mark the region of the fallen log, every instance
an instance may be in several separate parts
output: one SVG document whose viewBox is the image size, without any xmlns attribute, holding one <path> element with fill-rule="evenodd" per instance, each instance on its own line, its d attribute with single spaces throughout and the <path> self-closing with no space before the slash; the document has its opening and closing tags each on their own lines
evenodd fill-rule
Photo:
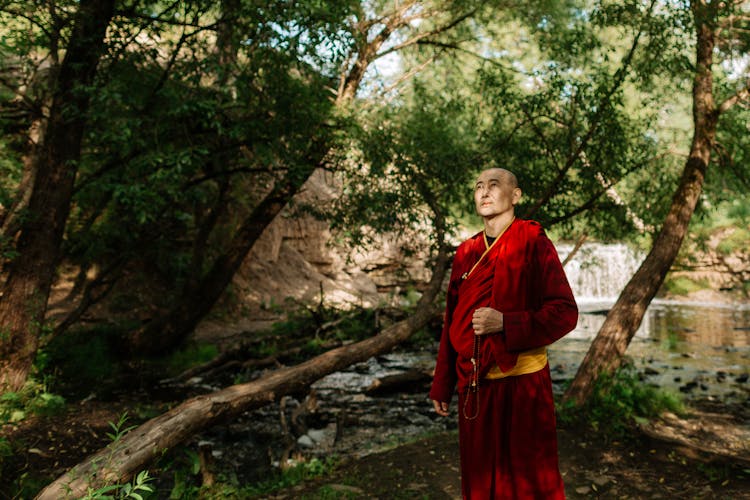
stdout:
<svg viewBox="0 0 750 500">
<path fill-rule="evenodd" d="M 414 315 L 385 329 L 371 338 L 331 350 L 298 365 L 275 370 L 256 380 L 232 386 L 216 392 L 191 398 L 167 412 L 144 423 L 74 467 L 42 490 L 36 498 L 40 500 L 58 500 L 64 498 L 80 498 L 90 491 L 107 485 L 124 483 L 168 451 L 197 433 L 216 424 L 227 421 L 244 412 L 262 407 L 288 394 L 302 391 L 324 376 L 388 351 L 425 326 L 435 313 L 434 300 L 440 290 L 448 263 L 447 249 L 441 246 L 430 282 L 419 302 Z"/>
</svg>

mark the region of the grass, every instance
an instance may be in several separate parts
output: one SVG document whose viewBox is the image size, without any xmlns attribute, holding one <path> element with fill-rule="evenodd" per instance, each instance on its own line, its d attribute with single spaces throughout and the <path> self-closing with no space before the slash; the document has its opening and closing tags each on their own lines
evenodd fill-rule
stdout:
<svg viewBox="0 0 750 500">
<path fill-rule="evenodd" d="M 218 348 L 212 344 L 195 343 L 175 351 L 168 356 L 164 361 L 167 371 L 172 375 L 176 375 L 194 366 L 203 364 L 216 357 L 219 353 Z"/>
</svg>

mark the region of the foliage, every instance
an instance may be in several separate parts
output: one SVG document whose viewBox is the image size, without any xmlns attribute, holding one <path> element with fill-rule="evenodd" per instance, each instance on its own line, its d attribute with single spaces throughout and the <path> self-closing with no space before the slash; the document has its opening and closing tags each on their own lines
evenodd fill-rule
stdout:
<svg viewBox="0 0 750 500">
<path fill-rule="evenodd" d="M 16 392 L 6 392 L 0 396 L 0 424 L 20 421 L 26 418 L 30 415 L 53 416 L 64 410 L 65 406 L 65 399 L 58 395 L 48 392 L 46 385 L 38 382 L 33 379 L 28 379 L 20 391 Z"/>
<path fill-rule="evenodd" d="M 219 352 L 217 346 L 212 344 L 190 344 L 170 354 L 165 361 L 167 368 L 169 374 L 177 374 L 189 368 L 209 361 L 217 356 Z"/>
<path fill-rule="evenodd" d="M 327 305 L 321 301 L 314 308 L 303 304 L 297 304 L 297 308 L 289 312 L 285 320 L 277 322 L 272 325 L 271 332 L 280 339 L 281 343 L 287 343 L 293 339 L 312 339 L 319 343 L 326 340 L 336 339 L 344 341 L 351 340 L 362 340 L 376 333 L 376 310 L 365 308 L 354 308 L 346 310 Z M 267 343 L 264 348 L 266 356 L 273 353 L 267 350 L 272 349 Z M 314 348 L 315 343 L 309 345 Z"/>
<path fill-rule="evenodd" d="M 685 276 L 671 277 L 668 276 L 665 280 L 664 284 L 669 294 L 680 296 L 684 296 L 696 291 L 710 288 L 708 281 L 704 279 L 699 281 L 697 281 Z"/>
<path fill-rule="evenodd" d="M 243 493 L 250 496 L 261 496 L 266 495 L 280 489 L 286 488 L 317 477 L 327 474 L 336 466 L 337 462 L 335 458 L 329 457 L 324 460 L 313 458 L 308 461 L 302 461 L 289 467 L 284 468 L 270 478 L 255 485 L 247 486 L 242 489 Z"/>
<path fill-rule="evenodd" d="M 127 412 L 124 412 L 119 418 L 117 423 L 109 422 L 109 424 L 113 431 L 112 433 L 107 433 L 106 435 L 111 440 L 111 444 L 115 444 L 128 432 L 137 426 L 129 426 L 125 427 L 128 417 Z"/>
<path fill-rule="evenodd" d="M 654 387 L 643 382 L 639 377 L 633 363 L 626 363 L 613 375 L 603 375 L 597 378 L 592 394 L 581 407 L 577 407 L 573 404 L 558 408 L 558 417 L 562 423 L 579 419 L 588 422 L 595 431 L 603 431 L 607 436 L 617 439 L 626 437 L 634 425 L 657 417 L 663 412 L 668 411 L 680 414 L 685 410 L 678 395 Z"/>
<path fill-rule="evenodd" d="M 78 328 L 52 338 L 38 353 L 37 364 L 44 374 L 49 375 L 52 384 L 75 394 L 81 391 L 90 391 L 92 387 L 102 390 L 120 374 L 121 362 L 118 346 L 118 339 L 125 325 L 101 325 L 88 328 Z"/>
<path fill-rule="evenodd" d="M 81 498 L 84 500 L 123 500 L 127 499 L 142 500 L 150 497 L 147 495 L 155 490 L 148 483 L 154 480 L 149 476 L 148 471 L 140 471 L 131 482 L 122 484 L 105 486 L 97 489 L 89 489 L 84 497 Z"/>
</svg>

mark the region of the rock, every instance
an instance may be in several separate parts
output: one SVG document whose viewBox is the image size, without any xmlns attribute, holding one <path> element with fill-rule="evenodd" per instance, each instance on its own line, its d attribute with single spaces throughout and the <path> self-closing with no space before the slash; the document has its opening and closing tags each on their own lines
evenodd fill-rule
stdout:
<svg viewBox="0 0 750 500">
<path fill-rule="evenodd" d="M 689 392 L 696 388 L 698 385 L 698 383 L 694 381 L 691 381 L 682 386 L 678 387 L 681 392 Z"/>
<path fill-rule="evenodd" d="M 588 495 L 592 490 L 590 486 L 580 486 L 582 487 L 578 487 L 574 490 L 579 494 L 582 495 Z"/>
<path fill-rule="evenodd" d="M 611 478 L 607 476 L 597 476 L 593 478 L 592 479 L 593 483 L 597 485 L 598 487 L 602 487 L 606 485 L 610 482 L 611 482 Z"/>
<path fill-rule="evenodd" d="M 645 368 L 644 373 L 647 375 L 658 375 L 660 372 L 657 370 L 650 367 L 646 367 L 648 368 Z"/>
<path fill-rule="evenodd" d="M 330 484 L 329 486 L 333 491 L 344 493 L 358 495 L 363 495 L 365 492 L 361 489 L 353 486 L 338 484 Z"/>
<path fill-rule="evenodd" d="M 311 448 L 315 447 L 315 443 L 311 438 L 310 436 L 306 435 L 302 435 L 297 439 L 297 443 L 300 447 L 307 448 Z"/>
<path fill-rule="evenodd" d="M 735 381 L 739 383 L 744 383 L 748 381 L 749 375 L 748 373 L 743 373 L 745 374 L 740 375 L 735 378 Z"/>
<path fill-rule="evenodd" d="M 310 429 L 307 433 L 311 440 L 318 444 L 322 443 L 326 438 L 327 433 L 328 433 L 326 429 Z"/>
</svg>

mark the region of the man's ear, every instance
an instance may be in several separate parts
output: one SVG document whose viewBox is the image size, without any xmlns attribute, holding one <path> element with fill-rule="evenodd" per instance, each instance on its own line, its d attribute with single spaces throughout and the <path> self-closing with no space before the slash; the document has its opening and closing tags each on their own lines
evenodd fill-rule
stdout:
<svg viewBox="0 0 750 500">
<path fill-rule="evenodd" d="M 514 188 L 513 191 L 512 200 L 512 204 L 515 205 L 519 202 L 522 196 L 522 192 L 520 188 Z"/>
</svg>

